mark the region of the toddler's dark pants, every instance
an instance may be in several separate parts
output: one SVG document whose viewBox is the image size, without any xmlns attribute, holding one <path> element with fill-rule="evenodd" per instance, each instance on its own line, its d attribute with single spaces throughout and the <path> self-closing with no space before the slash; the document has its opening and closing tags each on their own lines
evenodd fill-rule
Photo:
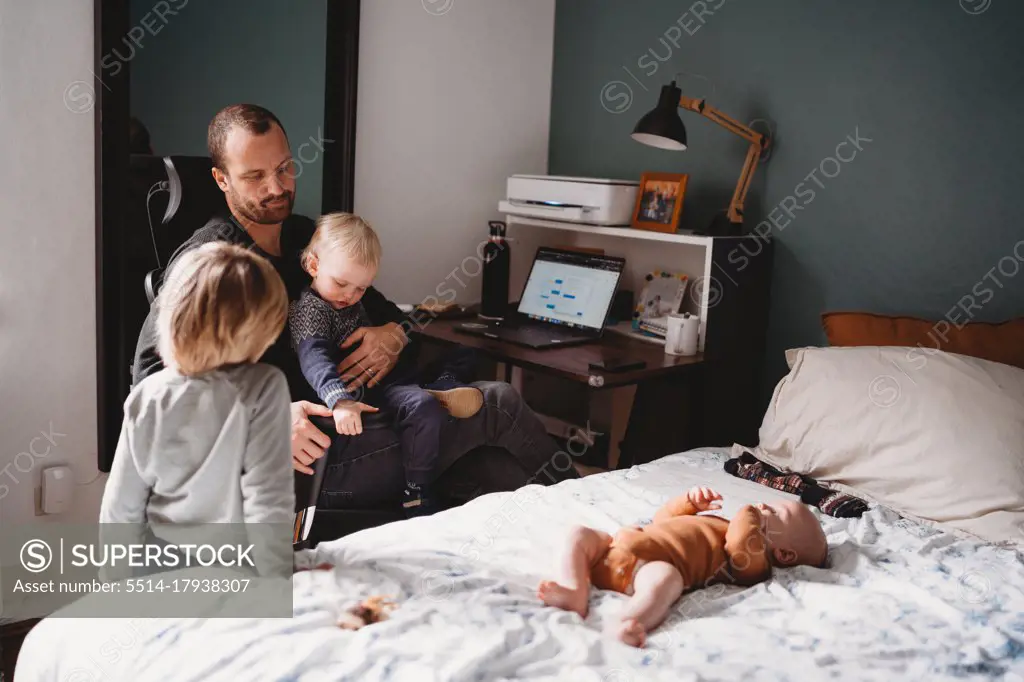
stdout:
<svg viewBox="0 0 1024 682">
<path fill-rule="evenodd" d="M 439 473 L 438 469 L 442 429 L 448 420 L 452 419 L 446 409 L 424 389 L 414 384 L 392 384 L 381 388 L 378 408 L 394 415 L 394 429 L 398 434 L 407 481 L 422 487 L 432 484 Z"/>
</svg>

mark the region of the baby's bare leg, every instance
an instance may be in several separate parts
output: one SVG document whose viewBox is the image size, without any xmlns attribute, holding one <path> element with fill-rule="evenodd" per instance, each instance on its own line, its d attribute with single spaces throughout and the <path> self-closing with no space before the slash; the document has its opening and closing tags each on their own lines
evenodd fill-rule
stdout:
<svg viewBox="0 0 1024 682">
<path fill-rule="evenodd" d="M 646 634 L 661 624 L 665 619 L 670 609 L 683 592 L 684 586 L 681 574 L 673 565 L 667 562 L 658 561 L 645 564 L 637 572 L 634 578 L 634 593 L 625 606 L 620 616 L 619 622 L 613 626 L 614 634 L 624 642 L 632 646 L 643 646 L 646 639 Z"/>
<path fill-rule="evenodd" d="M 546 605 L 573 611 L 586 618 L 590 586 L 590 568 L 606 550 L 613 539 L 610 535 L 601 531 L 577 525 L 571 530 L 559 563 L 559 582 L 543 581 L 538 586 L 538 596 Z"/>
</svg>

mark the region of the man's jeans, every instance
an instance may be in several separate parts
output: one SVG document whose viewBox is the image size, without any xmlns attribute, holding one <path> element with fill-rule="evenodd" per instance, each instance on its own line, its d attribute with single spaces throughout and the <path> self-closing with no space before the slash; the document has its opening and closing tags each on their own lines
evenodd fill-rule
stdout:
<svg viewBox="0 0 1024 682">
<path fill-rule="evenodd" d="M 465 501 L 483 493 L 515 489 L 529 483 L 546 485 L 578 476 L 567 453 L 560 449 L 514 388 L 502 382 L 479 382 L 471 384 L 484 392 L 484 406 L 470 419 L 448 418 L 441 431 L 437 472 L 443 472 L 437 482 L 438 492 L 457 501 Z M 327 455 L 328 461 L 318 506 L 324 509 L 359 509 L 398 506 L 406 483 L 399 437 L 393 427 L 393 415 L 364 415 L 364 432 L 356 437 L 335 436 Z"/>
</svg>

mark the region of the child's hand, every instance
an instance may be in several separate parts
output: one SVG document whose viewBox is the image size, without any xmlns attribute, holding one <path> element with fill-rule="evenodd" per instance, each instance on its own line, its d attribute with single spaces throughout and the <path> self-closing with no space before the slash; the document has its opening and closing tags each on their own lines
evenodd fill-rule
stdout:
<svg viewBox="0 0 1024 682">
<path fill-rule="evenodd" d="M 723 498 L 720 493 L 708 487 L 696 486 L 687 492 L 688 500 L 700 511 L 716 510 L 721 509 L 721 504 L 717 502 Z"/>
<path fill-rule="evenodd" d="M 333 412 L 337 433 L 345 435 L 358 435 L 362 433 L 361 412 L 379 412 L 378 408 L 373 407 L 357 401 L 348 400 L 339 402 L 335 406 Z"/>
</svg>

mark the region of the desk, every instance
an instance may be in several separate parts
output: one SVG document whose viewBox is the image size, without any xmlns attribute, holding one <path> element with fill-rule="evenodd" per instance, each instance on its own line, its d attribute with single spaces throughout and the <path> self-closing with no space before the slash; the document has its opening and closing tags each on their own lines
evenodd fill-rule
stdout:
<svg viewBox="0 0 1024 682">
<path fill-rule="evenodd" d="M 447 320 L 435 319 L 412 331 L 425 341 L 471 348 L 492 359 L 507 365 L 586 384 L 593 391 L 636 387 L 635 392 L 623 393 L 624 408 L 611 410 L 609 467 L 620 468 L 700 445 L 699 393 L 704 356 L 667 356 L 660 346 L 608 332 L 598 342 L 547 349 L 535 349 L 498 340 L 464 334 L 456 328 L 466 320 Z M 645 361 L 645 368 L 623 372 L 603 372 L 589 368 L 588 363 L 610 357 Z M 507 377 L 511 384 L 518 383 L 511 377 Z"/>
</svg>

